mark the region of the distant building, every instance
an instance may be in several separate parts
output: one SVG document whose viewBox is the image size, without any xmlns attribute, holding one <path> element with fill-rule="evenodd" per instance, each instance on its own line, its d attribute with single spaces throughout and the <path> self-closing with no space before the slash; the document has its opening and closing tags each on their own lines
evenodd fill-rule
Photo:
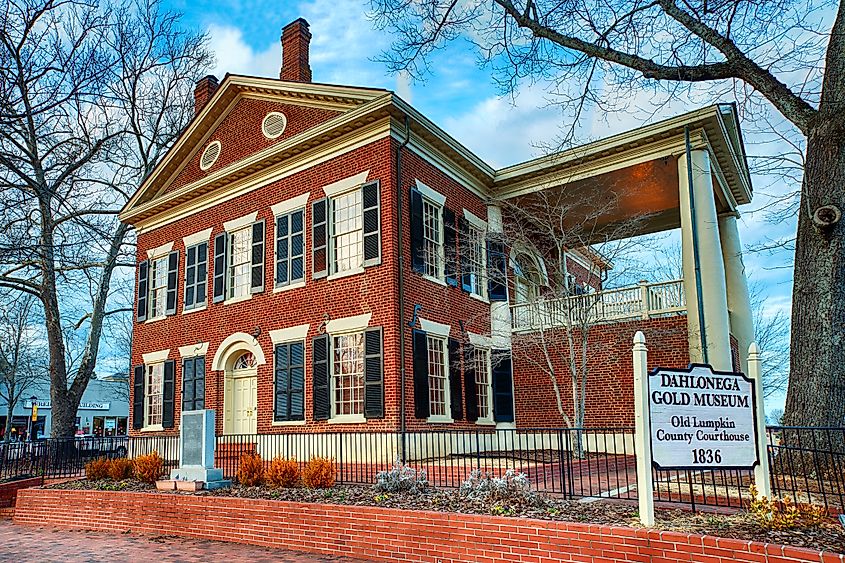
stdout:
<svg viewBox="0 0 845 563">
<path fill-rule="evenodd" d="M 129 413 L 127 380 L 125 376 L 108 376 L 104 378 L 90 381 L 82 398 L 76 417 L 76 434 L 88 436 L 127 436 L 127 422 Z M 25 439 L 31 432 L 38 438 L 51 437 L 52 413 L 49 384 L 45 384 L 29 389 L 14 408 L 12 431 L 15 437 Z M 7 407 L 6 402 L 0 398 L 0 439 L 5 432 Z M 36 397 L 36 420 L 32 422 L 32 396 Z"/>
</svg>

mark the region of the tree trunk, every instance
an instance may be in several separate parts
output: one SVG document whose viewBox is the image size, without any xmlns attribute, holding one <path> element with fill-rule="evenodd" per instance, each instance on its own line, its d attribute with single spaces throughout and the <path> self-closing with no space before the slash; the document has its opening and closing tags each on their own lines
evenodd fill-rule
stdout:
<svg viewBox="0 0 845 563">
<path fill-rule="evenodd" d="M 7 413 L 5 425 L 3 441 L 7 444 L 10 440 L 11 436 L 12 423 L 13 415 L 13 411 L 15 404 L 11 397 L 11 392 L 10 397 L 7 406 Z"/>
<path fill-rule="evenodd" d="M 796 243 L 792 313 L 790 377 L 783 420 L 785 425 L 816 426 L 845 426 L 845 259 L 843 255 L 843 238 L 845 234 L 845 221 L 840 220 L 827 227 L 820 227 L 813 219 L 814 213 L 830 220 L 835 214 L 835 210 L 817 211 L 825 206 L 834 206 L 841 214 L 845 205 L 845 145 L 843 141 L 842 110 L 832 103 L 837 115 L 821 116 L 808 135 L 806 160 Z"/>
</svg>

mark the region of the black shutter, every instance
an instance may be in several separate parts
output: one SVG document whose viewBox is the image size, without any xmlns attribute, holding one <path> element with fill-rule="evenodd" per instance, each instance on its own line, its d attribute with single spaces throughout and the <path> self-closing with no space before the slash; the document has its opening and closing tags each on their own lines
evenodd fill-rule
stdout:
<svg viewBox="0 0 845 563">
<path fill-rule="evenodd" d="M 178 272 L 179 251 L 174 251 L 169 253 L 168 258 L 168 271 L 167 280 L 166 303 L 165 315 L 176 314 L 177 300 Z"/>
<path fill-rule="evenodd" d="M 322 335 L 312 339 L 312 368 L 313 390 L 313 416 L 315 420 L 326 420 L 330 418 L 331 411 L 330 404 L 329 381 L 329 335 Z"/>
<path fill-rule="evenodd" d="M 290 214 L 290 268 L 289 277 L 291 282 L 300 281 L 305 281 L 304 262 L 304 210 L 300 210 Z"/>
<path fill-rule="evenodd" d="M 462 389 L 463 383 L 462 378 L 460 344 L 455 338 L 449 338 L 448 343 L 449 369 L 450 403 L 451 416 L 453 420 L 459 420 L 463 418 L 463 406 Z"/>
<path fill-rule="evenodd" d="M 427 335 L 424 331 L 413 330 L 413 367 L 414 389 L 415 415 L 418 418 L 429 418 L 430 412 L 428 374 L 428 358 Z"/>
<path fill-rule="evenodd" d="M 252 224 L 252 240 L 251 267 L 251 287 L 250 292 L 254 294 L 264 292 L 264 279 L 265 275 L 264 271 L 265 247 L 265 221 L 262 219 Z"/>
<path fill-rule="evenodd" d="M 384 418 L 384 393 L 383 360 L 382 327 L 367 328 L 364 333 L 365 370 L 365 398 L 364 413 L 366 418 Z"/>
<path fill-rule="evenodd" d="M 283 215 L 276 218 L 275 236 L 276 242 L 276 246 L 275 255 L 276 259 L 274 281 L 276 287 L 287 285 L 290 279 L 289 262 L 290 236 L 289 227 L 289 215 Z"/>
<path fill-rule="evenodd" d="M 206 301 L 207 291 L 207 276 L 208 254 L 208 243 L 204 242 L 197 245 L 196 274 L 196 290 L 194 303 L 198 306 L 202 306 Z"/>
<path fill-rule="evenodd" d="M 189 358 L 184 358 L 182 364 L 182 411 L 190 411 L 195 410 L 195 362 L 193 357 Z"/>
<path fill-rule="evenodd" d="M 195 286 L 197 282 L 197 246 L 192 246 L 186 249 L 186 258 L 183 303 L 183 309 L 188 309 L 193 308 L 195 296 Z"/>
<path fill-rule="evenodd" d="M 423 220 L 423 203 L 422 194 L 413 186 L 410 190 L 410 244 L 412 267 L 414 271 L 421 273 L 425 273 L 425 258 L 423 254 L 423 241 L 424 237 Z"/>
<path fill-rule="evenodd" d="M 363 218 L 363 243 L 364 267 L 380 263 L 381 255 L 380 220 L 380 189 L 378 181 L 362 185 Z"/>
<path fill-rule="evenodd" d="M 458 265 L 459 259 L 457 249 L 456 215 L 453 211 L 444 207 L 443 210 L 444 234 L 445 264 L 445 280 L 447 284 L 457 288 L 458 282 Z"/>
<path fill-rule="evenodd" d="M 488 281 L 488 295 L 490 301 L 507 301 L 507 278 L 506 261 L 504 245 L 501 241 L 487 241 Z"/>
<path fill-rule="evenodd" d="M 148 290 L 148 272 L 149 262 L 145 260 L 138 264 L 138 280 L 137 287 L 138 291 L 137 298 L 137 321 L 140 322 L 146 320 L 147 316 Z"/>
<path fill-rule="evenodd" d="M 492 350 L 492 380 L 493 400 L 494 420 L 497 422 L 514 422 L 513 390 L 512 363 L 510 350 Z"/>
<path fill-rule="evenodd" d="M 143 428 L 144 422 L 144 393 L 145 369 L 145 365 L 138 365 L 134 367 L 133 382 L 132 422 L 132 427 L 137 430 Z"/>
<path fill-rule="evenodd" d="M 468 343 L 464 344 L 464 390 L 466 410 L 466 417 L 468 421 L 473 422 L 477 421 L 479 417 L 478 401 L 478 397 L 476 381 L 476 365 L 475 350 L 473 346 Z"/>
<path fill-rule="evenodd" d="M 173 428 L 174 424 L 175 394 L 175 361 L 168 360 L 164 362 L 162 410 L 162 425 L 164 429 Z"/>
<path fill-rule="evenodd" d="M 328 200 L 324 198 L 312 203 L 312 279 L 316 279 L 326 277 L 328 273 L 328 259 L 327 255 L 328 241 Z"/>
<path fill-rule="evenodd" d="M 226 288 L 226 259 L 228 243 L 228 236 L 226 232 L 222 232 L 217 235 L 214 240 L 213 288 L 213 302 L 219 302 L 225 300 Z"/>
<path fill-rule="evenodd" d="M 275 359 L 275 390 L 274 413 L 274 421 L 285 421 L 289 420 L 290 410 L 290 348 L 288 344 L 275 345 L 274 353 Z"/>
<path fill-rule="evenodd" d="M 194 374 L 195 378 L 194 399 L 194 410 L 201 410 L 205 408 L 204 404 L 205 388 L 205 356 L 199 356 L 194 359 Z"/>
<path fill-rule="evenodd" d="M 460 260 L 461 282 L 461 288 L 463 291 L 472 292 L 472 270 L 473 266 L 470 261 L 469 245 L 472 244 L 469 224 L 464 217 L 460 217 L 459 222 L 461 250 Z"/>
<path fill-rule="evenodd" d="M 304 388 L 305 370 L 304 363 L 305 359 L 304 350 L 304 342 L 294 342 L 289 345 L 289 377 L 290 381 L 289 398 L 289 420 L 304 420 Z"/>
</svg>

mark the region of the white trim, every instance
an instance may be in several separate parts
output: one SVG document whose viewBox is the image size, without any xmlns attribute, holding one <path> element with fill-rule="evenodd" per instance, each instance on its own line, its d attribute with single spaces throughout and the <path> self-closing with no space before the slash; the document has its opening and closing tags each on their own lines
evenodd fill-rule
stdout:
<svg viewBox="0 0 845 563">
<path fill-rule="evenodd" d="M 362 423 L 366 423 L 367 421 L 366 417 L 362 414 L 353 414 L 351 415 L 336 415 L 328 419 L 327 422 L 329 424 L 347 424 Z"/>
<path fill-rule="evenodd" d="M 422 277 L 427 280 L 438 284 L 444 286 L 448 286 L 448 284 L 443 280 L 427 274 L 423 274 Z"/>
<path fill-rule="evenodd" d="M 420 317 L 419 320 L 421 328 L 425 333 L 446 338 L 450 335 L 451 325 L 439 323 L 434 321 L 427 320 Z"/>
<path fill-rule="evenodd" d="M 163 362 L 167 360 L 170 352 L 170 349 L 163 350 L 142 354 L 143 363 L 146 365 L 150 364 L 154 364 Z"/>
<path fill-rule="evenodd" d="M 172 241 L 163 244 L 157 247 L 150 249 L 146 251 L 149 260 L 151 260 L 162 257 L 172 251 L 174 243 Z"/>
<path fill-rule="evenodd" d="M 436 191 L 425 184 L 418 179 L 415 179 L 415 184 L 417 189 L 422 195 L 430 200 L 440 206 L 444 206 L 446 200 L 446 196 Z"/>
<path fill-rule="evenodd" d="M 251 352 L 255 355 L 257 365 L 262 365 L 266 363 L 265 357 L 262 349 L 254 337 L 242 332 L 238 332 L 232 334 L 224 339 L 218 347 L 213 359 L 211 367 L 212 370 L 221 370 L 225 369 L 225 361 L 232 352 L 238 350 L 246 350 Z"/>
<path fill-rule="evenodd" d="M 192 246 L 199 244 L 203 242 L 210 241 L 212 230 L 212 228 L 209 228 L 202 231 L 183 237 L 183 244 L 186 249 Z"/>
<path fill-rule="evenodd" d="M 464 208 L 463 211 L 464 218 L 475 227 L 483 231 L 486 231 L 488 227 L 487 221 L 486 221 Z"/>
<path fill-rule="evenodd" d="M 243 302 L 251 299 L 253 295 L 252 293 L 248 293 L 243 295 L 224 299 L 223 304 L 225 305 Z"/>
<path fill-rule="evenodd" d="M 310 327 L 309 323 L 300 325 L 279 329 L 269 331 L 269 335 L 272 343 L 275 344 L 304 340 L 306 339 Z"/>
<path fill-rule="evenodd" d="M 206 146 L 206 147 L 202 152 L 199 161 L 199 167 L 202 171 L 206 171 L 212 167 L 217 161 L 222 153 L 222 143 L 218 140 L 214 140 Z M 205 160 L 206 154 L 215 146 L 217 147 L 217 153 L 211 162 L 206 165 L 202 165 Z"/>
<path fill-rule="evenodd" d="M 491 349 L 494 348 L 493 341 L 491 337 L 474 333 L 467 332 L 467 336 L 470 344 L 474 347 L 478 347 Z"/>
<path fill-rule="evenodd" d="M 307 421 L 303 420 L 296 420 L 294 421 L 272 421 L 271 424 L 272 427 L 296 426 L 303 426 L 307 424 Z"/>
<path fill-rule="evenodd" d="M 370 171 L 366 169 L 366 171 L 353 175 L 324 186 L 322 189 L 327 197 L 331 198 L 364 184 L 367 180 Z"/>
<path fill-rule="evenodd" d="M 223 223 L 225 232 L 231 232 L 239 230 L 255 222 L 256 221 L 258 212 L 255 211 L 247 215 Z"/>
<path fill-rule="evenodd" d="M 202 356 L 206 355 L 209 346 L 209 342 L 204 342 L 186 346 L 182 346 L 178 348 L 181 358 L 188 358 Z"/>
<path fill-rule="evenodd" d="M 476 300 L 489 305 L 490 301 L 489 300 L 485 295 L 481 295 L 474 292 L 470 292 L 469 295 L 472 298 Z M 483 285 L 482 288 L 483 290 Z"/>
<path fill-rule="evenodd" d="M 329 281 L 339 279 L 347 277 L 364 273 L 365 270 L 363 266 L 359 266 L 359 267 L 351 270 L 347 270 L 340 272 L 333 273 L 325 278 Z"/>
<path fill-rule="evenodd" d="M 426 423 L 439 424 L 445 424 L 452 423 L 455 421 L 449 416 L 431 416 L 426 419 Z M 451 408 L 450 404 L 446 404 L 447 410 Z M 448 386 L 448 379 L 447 381 L 447 388 Z"/>
<path fill-rule="evenodd" d="M 298 281 L 287 285 L 277 286 L 273 288 L 273 293 L 277 293 L 290 290 L 302 288 L 306 286 L 306 280 L 301 280 L 303 281 Z"/>
<path fill-rule="evenodd" d="M 287 124 L 287 118 L 284 113 L 275 111 L 271 111 L 266 114 L 262 121 L 261 127 L 262 133 L 266 138 L 271 140 L 276 139 L 281 136 L 284 132 L 286 128 Z M 283 123 L 280 131 L 276 134 L 268 134 L 266 127 L 266 123 L 269 118 L 274 115 L 281 116 Z"/>
<path fill-rule="evenodd" d="M 336 334 L 348 332 L 352 332 L 365 330 L 369 325 L 373 313 L 368 313 L 360 315 L 345 317 L 329 320 L 326 324 L 325 331 L 329 334 Z"/>
<path fill-rule="evenodd" d="M 207 301 L 203 305 L 199 307 L 195 307 L 186 309 L 183 304 L 183 308 L 182 313 L 183 315 L 192 313 L 206 310 L 207 308 Z"/>
<path fill-rule="evenodd" d="M 159 424 L 158 425 L 154 425 L 146 426 L 140 429 L 141 432 L 149 432 L 162 431 L 164 430 L 163 425 Z"/>
<path fill-rule="evenodd" d="M 298 209 L 306 207 L 311 192 L 307 192 L 298 196 L 284 200 L 271 206 L 271 210 L 274 216 L 279 216 Z"/>
</svg>

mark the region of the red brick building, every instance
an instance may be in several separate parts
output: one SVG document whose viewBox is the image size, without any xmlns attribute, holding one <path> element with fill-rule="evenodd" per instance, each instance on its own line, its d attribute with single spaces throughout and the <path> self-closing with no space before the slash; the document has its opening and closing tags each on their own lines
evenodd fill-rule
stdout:
<svg viewBox="0 0 845 563">
<path fill-rule="evenodd" d="M 220 83 L 211 75 L 198 83 L 195 94 L 196 116 L 120 216 L 137 230 L 136 321 L 132 351 L 132 435 L 177 433 L 182 410 L 215 408 L 219 434 L 389 430 L 408 429 L 555 426 L 563 424 L 547 373 L 516 349 L 524 335 L 560 332 L 558 300 L 543 297 L 552 265 L 509 243 L 502 233 L 511 203 L 548 189 L 568 193 L 613 191 L 619 203 L 603 220 L 609 225 L 634 215 L 648 216 L 638 233 L 681 227 L 684 243 L 684 279 L 604 291 L 601 273 L 609 266 L 591 250 L 567 250 L 562 268 L 574 288 L 571 299 L 588 297 L 602 307 L 593 320 L 587 425 L 628 425 L 632 418 L 631 338 L 637 329 L 646 332 L 653 363 L 679 367 L 705 358 L 717 368 L 730 368 L 732 356 L 742 357 L 753 335 L 735 221 L 737 205 L 750 201 L 751 187 L 736 115 L 731 106 L 713 106 L 569 151 L 496 171 L 390 91 L 312 83 L 308 57 L 310 34 L 304 19 L 284 27 L 281 79 L 226 75 Z M 571 384 L 563 379 L 562 400 L 568 413 Z M 620 192 L 618 186 L 635 180 L 640 189 Z"/>
</svg>

